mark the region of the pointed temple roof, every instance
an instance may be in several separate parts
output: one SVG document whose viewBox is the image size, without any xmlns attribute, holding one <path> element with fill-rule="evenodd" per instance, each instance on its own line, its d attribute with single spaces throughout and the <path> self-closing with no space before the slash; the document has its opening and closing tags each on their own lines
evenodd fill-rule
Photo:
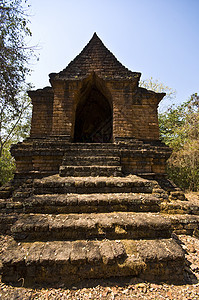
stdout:
<svg viewBox="0 0 199 300">
<path fill-rule="evenodd" d="M 109 51 L 97 35 L 95 32 L 91 39 L 78 56 L 76 56 L 74 60 L 70 62 L 68 66 L 59 73 L 52 73 L 49 75 L 51 80 L 77 80 L 82 79 L 88 76 L 93 72 L 94 72 L 99 76 L 105 80 L 110 80 L 112 79 L 117 80 L 125 79 L 134 80 L 138 81 L 142 73 L 134 72 L 129 70 L 119 62 L 115 56 Z"/>
</svg>

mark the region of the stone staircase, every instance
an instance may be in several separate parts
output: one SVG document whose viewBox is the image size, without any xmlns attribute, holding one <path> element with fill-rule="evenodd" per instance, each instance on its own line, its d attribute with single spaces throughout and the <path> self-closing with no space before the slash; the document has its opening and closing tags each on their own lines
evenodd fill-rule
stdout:
<svg viewBox="0 0 199 300">
<path fill-rule="evenodd" d="M 199 207 L 184 206 L 185 201 L 175 199 L 180 192 L 175 190 L 169 194 L 161 188 L 157 181 L 145 179 L 135 175 L 123 176 L 120 167 L 117 149 L 110 149 L 106 145 L 102 151 L 97 147 L 83 145 L 78 149 L 71 144 L 71 152 L 65 155 L 60 169 L 60 173 L 40 179 L 30 180 L 13 193 L 13 197 L 9 200 L 1 199 L 0 204 L 1 211 L 0 222 L 2 231 L 12 236 L 12 241 L 2 257 L 2 281 L 17 284 L 22 280 L 26 286 L 31 285 L 70 285 L 80 281 L 95 278 L 103 278 L 127 276 L 138 276 L 144 280 L 158 281 L 182 282 L 185 261 L 183 250 L 172 237 L 172 232 L 192 234 L 198 230 L 199 218 Z M 193 215 L 188 215 L 191 211 Z"/>
<path fill-rule="evenodd" d="M 77 176 L 81 177 L 90 176 L 122 176 L 121 170 L 122 171 L 120 160 L 119 151 L 114 144 L 98 144 L 71 144 L 70 149 L 65 154 L 61 165 L 59 171 L 60 176 Z"/>
</svg>

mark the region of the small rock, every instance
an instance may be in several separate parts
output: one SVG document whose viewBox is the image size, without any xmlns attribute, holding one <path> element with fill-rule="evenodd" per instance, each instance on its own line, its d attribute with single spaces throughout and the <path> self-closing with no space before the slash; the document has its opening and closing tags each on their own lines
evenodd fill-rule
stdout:
<svg viewBox="0 0 199 300">
<path fill-rule="evenodd" d="M 155 284 L 151 283 L 153 284 L 150 284 L 150 288 L 155 289 L 159 288 L 159 285 Z"/>
<path fill-rule="evenodd" d="M 141 288 L 145 288 L 146 287 L 145 283 L 138 283 L 136 286 L 136 287 Z"/>
<path fill-rule="evenodd" d="M 188 251 L 192 253 L 195 253 L 196 251 L 195 247 L 192 245 L 191 244 L 188 248 Z"/>
<path fill-rule="evenodd" d="M 146 287 L 142 289 L 143 294 L 144 293 L 147 293 L 147 288 Z"/>
<path fill-rule="evenodd" d="M 191 264 L 190 268 L 192 269 L 190 270 L 197 271 L 199 270 L 199 266 L 194 264 Z"/>
<path fill-rule="evenodd" d="M 123 294 L 127 294 L 129 291 L 130 290 L 126 289 L 122 291 Z"/>
</svg>

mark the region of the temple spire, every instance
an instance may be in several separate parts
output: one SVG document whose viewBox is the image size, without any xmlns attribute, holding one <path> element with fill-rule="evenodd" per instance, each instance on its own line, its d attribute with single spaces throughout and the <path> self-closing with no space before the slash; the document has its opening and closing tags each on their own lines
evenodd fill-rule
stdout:
<svg viewBox="0 0 199 300">
<path fill-rule="evenodd" d="M 138 82 L 141 74 L 137 72 L 132 72 L 119 62 L 112 52 L 106 47 L 102 41 L 98 36 L 95 31 L 91 39 L 88 43 L 79 54 L 69 64 L 65 69 L 58 73 L 54 73 L 50 74 L 50 80 L 66 80 L 70 79 L 77 80 L 82 79 L 88 76 L 93 72 L 95 72 L 101 78 L 105 80 L 116 79 L 125 79 L 132 80 Z"/>
</svg>

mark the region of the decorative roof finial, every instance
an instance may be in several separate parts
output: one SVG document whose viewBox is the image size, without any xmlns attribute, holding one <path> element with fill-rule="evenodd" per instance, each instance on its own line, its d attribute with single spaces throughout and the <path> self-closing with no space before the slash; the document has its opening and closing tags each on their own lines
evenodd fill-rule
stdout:
<svg viewBox="0 0 199 300">
<path fill-rule="evenodd" d="M 93 37 L 94 38 L 95 37 L 99 38 L 96 32 L 94 32 Z"/>
</svg>

